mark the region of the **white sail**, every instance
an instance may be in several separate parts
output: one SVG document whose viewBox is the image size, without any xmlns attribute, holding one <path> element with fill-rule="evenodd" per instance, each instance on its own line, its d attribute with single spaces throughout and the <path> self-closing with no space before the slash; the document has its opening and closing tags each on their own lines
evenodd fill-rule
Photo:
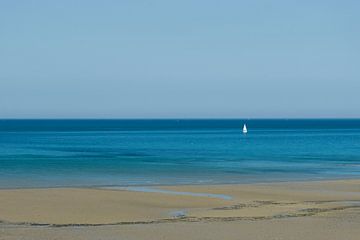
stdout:
<svg viewBox="0 0 360 240">
<path fill-rule="evenodd" d="M 246 124 L 244 124 L 243 129 L 243 133 L 247 133 L 248 132 L 247 129 Z"/>
</svg>

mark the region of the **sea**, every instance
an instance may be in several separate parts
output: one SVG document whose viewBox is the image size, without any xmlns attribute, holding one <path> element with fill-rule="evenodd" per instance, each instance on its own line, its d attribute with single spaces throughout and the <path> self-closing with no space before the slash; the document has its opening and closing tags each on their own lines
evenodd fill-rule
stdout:
<svg viewBox="0 0 360 240">
<path fill-rule="evenodd" d="M 166 119 L 124 120 L 17 120 L 2 119 L 0 123 L 0 188 L 81 187 L 138 186 L 147 186 L 189 184 L 213 184 L 256 183 L 360 178 L 360 119 Z M 248 133 L 244 134 L 242 130 L 243 124 L 247 125 Z"/>
</svg>

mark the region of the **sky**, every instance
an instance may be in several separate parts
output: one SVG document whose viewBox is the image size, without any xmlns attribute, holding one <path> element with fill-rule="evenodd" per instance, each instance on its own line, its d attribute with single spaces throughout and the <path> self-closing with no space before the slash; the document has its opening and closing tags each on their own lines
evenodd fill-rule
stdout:
<svg viewBox="0 0 360 240">
<path fill-rule="evenodd" d="M 2 0 L 0 4 L 0 118 L 327 118 L 360 118 L 360 1 L 306 0 L 279 0 L 217 1 L 207 0 L 155 1 L 133 0 L 109 1 L 74 0 L 51 1 Z"/>
</svg>

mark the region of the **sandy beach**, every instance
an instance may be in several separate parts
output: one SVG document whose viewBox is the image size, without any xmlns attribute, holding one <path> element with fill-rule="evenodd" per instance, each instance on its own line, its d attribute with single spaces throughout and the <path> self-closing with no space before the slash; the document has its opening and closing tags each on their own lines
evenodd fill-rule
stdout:
<svg viewBox="0 0 360 240">
<path fill-rule="evenodd" d="M 330 181 L 255 184 L 167 186 L 140 189 L 112 188 L 65 188 L 0 190 L 0 239 L 119 239 L 189 239 L 239 239 L 240 235 L 244 239 L 357 239 L 360 234 L 360 180 L 338 180 Z"/>
</svg>

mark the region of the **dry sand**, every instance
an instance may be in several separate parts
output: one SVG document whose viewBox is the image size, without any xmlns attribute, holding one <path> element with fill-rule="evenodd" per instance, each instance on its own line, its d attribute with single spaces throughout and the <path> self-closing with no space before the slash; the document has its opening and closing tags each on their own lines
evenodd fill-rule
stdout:
<svg viewBox="0 0 360 240">
<path fill-rule="evenodd" d="M 258 184 L 191 186 L 165 186 L 160 189 L 181 192 L 207 193 L 228 195 L 233 198 L 229 200 L 213 197 L 181 195 L 175 195 L 164 193 L 124 191 L 124 190 L 72 188 L 33 189 L 0 190 L 0 239 L 162 239 L 348 239 L 360 239 L 360 180 L 340 180 L 334 181 Z M 184 213 L 179 215 L 173 216 L 176 212 Z"/>
</svg>

